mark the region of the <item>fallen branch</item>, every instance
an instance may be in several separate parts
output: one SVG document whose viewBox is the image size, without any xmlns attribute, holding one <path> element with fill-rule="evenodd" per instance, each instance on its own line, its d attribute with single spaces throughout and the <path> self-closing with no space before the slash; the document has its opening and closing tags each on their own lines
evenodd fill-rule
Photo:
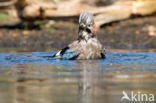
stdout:
<svg viewBox="0 0 156 103">
<path fill-rule="evenodd" d="M 132 15 L 143 15 L 143 16 L 152 14 L 152 13 L 156 12 L 156 0 L 120 0 L 109 6 L 105 7 L 98 7 L 89 5 L 85 3 L 82 3 L 81 0 L 76 0 L 60 2 L 61 3 L 56 4 L 52 2 L 47 2 L 32 0 L 18 0 L 16 6 L 19 16 L 22 20 L 31 20 L 50 19 L 68 18 L 73 17 L 78 17 L 81 12 L 86 11 L 92 12 L 95 16 L 95 20 L 98 27 L 102 26 L 101 25 L 115 21 L 126 19 L 130 17 Z"/>
<path fill-rule="evenodd" d="M 0 2 L 0 8 L 4 8 L 15 5 L 15 3 L 18 1 L 16 0 L 10 0 L 12 1 Z"/>
</svg>

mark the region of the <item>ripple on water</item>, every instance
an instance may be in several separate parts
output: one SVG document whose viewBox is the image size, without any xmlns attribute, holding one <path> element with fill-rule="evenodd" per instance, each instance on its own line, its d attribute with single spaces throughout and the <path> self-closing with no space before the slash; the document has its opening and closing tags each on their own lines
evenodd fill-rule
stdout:
<svg viewBox="0 0 156 103">
<path fill-rule="evenodd" d="M 63 65 L 67 64 L 70 65 L 74 65 L 78 62 L 77 61 L 65 60 L 54 60 L 50 59 L 50 56 L 54 54 L 54 52 L 34 52 L 32 53 L 0 53 L 0 64 L 35 64 L 33 63 L 40 64 L 48 64 Z M 100 64 L 119 64 L 136 63 L 156 63 L 156 53 L 154 52 L 112 52 L 110 53 L 106 53 L 106 57 L 108 57 L 104 60 L 97 60 L 97 63 Z"/>
</svg>

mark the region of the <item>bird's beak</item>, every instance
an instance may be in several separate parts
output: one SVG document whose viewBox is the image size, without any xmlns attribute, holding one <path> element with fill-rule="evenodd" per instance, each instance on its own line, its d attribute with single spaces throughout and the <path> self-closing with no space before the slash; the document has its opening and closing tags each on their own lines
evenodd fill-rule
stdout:
<svg viewBox="0 0 156 103">
<path fill-rule="evenodd" d="M 80 24 L 79 27 L 81 30 L 85 30 L 87 26 L 84 24 Z"/>
</svg>

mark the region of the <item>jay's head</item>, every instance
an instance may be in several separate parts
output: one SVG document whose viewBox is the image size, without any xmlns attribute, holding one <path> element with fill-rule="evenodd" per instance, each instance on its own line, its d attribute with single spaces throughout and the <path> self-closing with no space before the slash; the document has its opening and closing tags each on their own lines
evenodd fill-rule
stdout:
<svg viewBox="0 0 156 103">
<path fill-rule="evenodd" d="M 92 14 L 88 12 L 84 12 L 80 14 L 79 21 L 79 37 L 80 39 L 84 39 L 89 40 L 87 39 L 91 38 L 95 36 L 94 34 L 95 30 L 94 31 L 95 27 L 94 22 L 94 18 Z"/>
</svg>

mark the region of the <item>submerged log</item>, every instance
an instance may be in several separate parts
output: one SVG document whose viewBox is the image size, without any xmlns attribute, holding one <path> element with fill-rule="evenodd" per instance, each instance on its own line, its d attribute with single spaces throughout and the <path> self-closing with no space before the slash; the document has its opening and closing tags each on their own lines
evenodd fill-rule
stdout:
<svg viewBox="0 0 156 103">
<path fill-rule="evenodd" d="M 73 0 L 63 1 L 59 3 L 55 3 L 48 0 L 18 0 L 16 4 L 16 6 L 18 13 L 19 17 L 23 20 L 32 21 L 32 20 L 49 19 L 62 19 L 66 18 L 67 19 L 73 17 L 78 17 L 80 13 L 84 11 L 88 11 L 94 14 L 95 16 L 95 20 L 98 27 L 102 26 L 101 25 L 115 21 L 126 19 L 130 17 L 132 15 L 140 15 L 144 16 L 149 15 L 155 12 L 156 12 L 156 0 L 119 0 L 111 5 L 109 6 L 99 6 L 101 7 L 94 6 L 84 2 L 81 0 Z"/>
</svg>

